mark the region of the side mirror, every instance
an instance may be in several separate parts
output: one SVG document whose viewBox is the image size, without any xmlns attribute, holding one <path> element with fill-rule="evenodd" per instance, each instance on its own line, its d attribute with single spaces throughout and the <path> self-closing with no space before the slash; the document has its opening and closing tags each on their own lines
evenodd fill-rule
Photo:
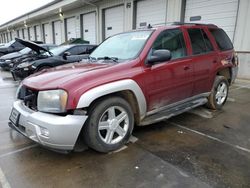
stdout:
<svg viewBox="0 0 250 188">
<path fill-rule="evenodd" d="M 157 62 L 161 62 L 168 61 L 171 59 L 171 52 L 169 50 L 161 49 L 160 50 L 156 50 L 152 53 L 153 54 L 149 56 L 147 60 L 147 64 L 153 64 Z"/>
<path fill-rule="evenodd" d="M 71 54 L 71 53 L 66 51 L 66 52 L 63 53 L 63 59 L 65 59 L 66 60 L 68 55 L 69 57 Z"/>
</svg>

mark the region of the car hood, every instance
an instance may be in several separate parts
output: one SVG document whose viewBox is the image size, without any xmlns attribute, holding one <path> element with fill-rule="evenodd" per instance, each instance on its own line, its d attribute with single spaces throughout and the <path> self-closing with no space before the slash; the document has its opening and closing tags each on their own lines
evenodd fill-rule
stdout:
<svg viewBox="0 0 250 188">
<path fill-rule="evenodd" d="M 3 56 L 1 56 L 0 60 L 6 60 L 16 58 L 22 56 L 23 54 L 19 52 L 12 52 L 14 53 L 7 54 Z"/>
<path fill-rule="evenodd" d="M 23 39 L 15 38 L 16 41 L 27 47 L 28 47 L 38 53 L 40 53 L 40 51 L 45 51 L 50 53 L 48 50 L 40 46 L 33 42 L 24 40 Z"/>
<path fill-rule="evenodd" d="M 70 86 L 71 81 L 73 82 L 79 78 L 83 78 L 87 73 L 96 71 L 108 68 L 108 67 L 116 65 L 113 63 L 109 63 L 105 64 L 99 63 L 72 63 L 65 65 L 49 69 L 46 69 L 40 72 L 34 74 L 23 81 L 23 84 L 31 88 L 33 88 L 37 90 L 41 90 L 52 89 L 63 88 L 67 85 L 69 84 Z"/>
</svg>

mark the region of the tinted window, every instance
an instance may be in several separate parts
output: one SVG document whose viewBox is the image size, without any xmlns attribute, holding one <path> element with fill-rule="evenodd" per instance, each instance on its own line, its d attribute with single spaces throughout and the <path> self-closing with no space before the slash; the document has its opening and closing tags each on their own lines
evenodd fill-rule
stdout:
<svg viewBox="0 0 250 188">
<path fill-rule="evenodd" d="M 14 46 L 16 48 L 20 48 L 25 47 L 23 45 L 18 42 L 15 42 L 11 45 Z"/>
<path fill-rule="evenodd" d="M 73 47 L 67 50 L 68 53 L 69 51 L 71 55 L 78 55 L 80 51 L 78 50 L 80 50 L 79 47 L 75 46 L 77 47 Z"/>
<path fill-rule="evenodd" d="M 225 51 L 223 50 L 228 50 L 233 49 L 233 46 L 229 38 L 225 32 L 221 29 L 210 29 L 209 31 L 211 32 L 215 39 L 218 46 L 220 50 Z"/>
<path fill-rule="evenodd" d="M 161 33 L 158 37 L 154 43 L 152 49 L 152 53 L 154 50 L 165 49 L 171 51 L 172 59 L 174 59 L 180 58 L 186 56 L 186 50 L 184 42 L 184 40 L 182 32 L 178 29 L 174 29 L 172 30 L 167 30 Z"/>
<path fill-rule="evenodd" d="M 213 50 L 212 45 L 208 38 L 206 34 L 203 30 L 199 29 L 188 29 L 188 32 L 190 37 L 193 53 L 195 55 L 209 52 Z"/>
<path fill-rule="evenodd" d="M 203 37 L 206 47 L 206 51 L 208 51 L 206 52 L 213 51 L 213 48 L 211 43 L 206 33 L 202 30 L 201 29 Z"/>
<path fill-rule="evenodd" d="M 86 54 L 87 48 L 86 46 L 79 46 L 79 55 Z"/>
</svg>

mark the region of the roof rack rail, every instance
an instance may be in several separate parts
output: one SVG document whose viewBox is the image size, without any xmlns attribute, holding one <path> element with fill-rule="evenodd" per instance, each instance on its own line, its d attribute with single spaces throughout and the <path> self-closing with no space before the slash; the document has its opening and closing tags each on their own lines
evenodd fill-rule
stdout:
<svg viewBox="0 0 250 188">
<path fill-rule="evenodd" d="M 173 22 L 172 26 L 173 25 L 201 25 L 212 26 L 217 27 L 215 24 L 211 24 L 199 23 L 185 22 Z"/>
</svg>

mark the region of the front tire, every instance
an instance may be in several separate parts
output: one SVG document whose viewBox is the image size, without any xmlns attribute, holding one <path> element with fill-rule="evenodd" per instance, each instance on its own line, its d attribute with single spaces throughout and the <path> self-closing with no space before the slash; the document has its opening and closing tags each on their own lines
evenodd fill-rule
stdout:
<svg viewBox="0 0 250 188">
<path fill-rule="evenodd" d="M 134 125 L 134 119 L 133 112 L 131 107 L 127 101 L 120 97 L 107 97 L 99 101 L 90 108 L 88 121 L 87 121 L 83 132 L 85 141 L 89 147 L 97 151 L 105 153 L 116 150 L 120 148 L 127 143 L 132 133 Z"/>
<path fill-rule="evenodd" d="M 208 97 L 208 101 L 207 106 L 212 109 L 217 110 L 217 109 L 221 109 L 222 107 L 225 103 L 227 99 L 228 95 L 229 88 L 229 84 L 227 80 L 224 76 L 216 76 L 212 91 L 211 92 L 210 96 Z"/>
</svg>

